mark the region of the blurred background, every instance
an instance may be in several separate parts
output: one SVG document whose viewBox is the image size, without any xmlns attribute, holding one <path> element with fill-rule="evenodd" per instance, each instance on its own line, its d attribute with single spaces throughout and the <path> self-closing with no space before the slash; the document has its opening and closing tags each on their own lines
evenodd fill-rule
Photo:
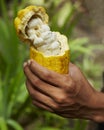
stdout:
<svg viewBox="0 0 104 130">
<path fill-rule="evenodd" d="M 104 86 L 103 82 L 104 76 L 103 71 L 104 73 L 104 5 L 104 0 L 61 0 L 0 0 L 0 130 L 88 130 L 94 125 L 92 123 L 86 120 L 73 119 L 65 119 L 35 107 L 32 104 L 25 86 L 25 78 L 22 67 L 24 62 L 29 58 L 29 54 L 28 47 L 26 44 L 21 43 L 16 34 L 14 27 L 14 18 L 16 17 L 18 10 L 19 10 L 29 5 L 39 5 L 43 6 L 46 10 L 50 18 L 49 23 L 51 30 L 58 31 L 67 36 L 71 52 L 71 61 L 81 68 L 81 69 L 91 84 L 100 92 L 103 86 Z"/>
</svg>

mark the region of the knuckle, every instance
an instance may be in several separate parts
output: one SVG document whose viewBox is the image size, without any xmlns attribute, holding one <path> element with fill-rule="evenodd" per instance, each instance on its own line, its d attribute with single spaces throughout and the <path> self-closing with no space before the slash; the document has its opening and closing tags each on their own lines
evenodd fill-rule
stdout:
<svg viewBox="0 0 104 130">
<path fill-rule="evenodd" d="M 64 76 L 64 81 L 66 84 L 69 80 L 69 75 L 65 75 L 67 76 Z"/>
<path fill-rule="evenodd" d="M 70 86 L 69 83 L 65 82 L 64 86 L 64 90 L 68 91 Z"/>
<path fill-rule="evenodd" d="M 71 80 L 70 80 L 65 84 L 65 88 L 66 92 L 69 92 L 74 93 L 76 89 L 75 90 L 76 86 L 75 88 L 75 83 Z"/>
<path fill-rule="evenodd" d="M 56 98 L 56 102 L 59 104 L 63 104 L 65 102 L 66 98 L 66 96 L 64 95 L 62 95 Z"/>
<path fill-rule="evenodd" d="M 74 107 L 74 106 L 78 108 L 78 105 L 77 107 L 75 101 L 70 99 L 69 102 L 68 100 L 69 105 Z"/>
<path fill-rule="evenodd" d="M 47 79 L 51 78 L 51 74 L 47 71 L 43 74 L 43 78 L 44 77 Z"/>
<path fill-rule="evenodd" d="M 65 90 L 69 89 L 69 88 L 74 86 L 74 81 L 70 78 L 72 77 L 68 77 L 70 76 L 68 75 L 64 77 L 64 86 Z"/>
<path fill-rule="evenodd" d="M 60 108 L 59 104 L 55 103 L 53 106 L 53 109 L 56 111 L 58 111 Z"/>
<path fill-rule="evenodd" d="M 71 78 L 68 83 L 70 88 L 74 88 L 75 84 L 73 80 Z"/>
<path fill-rule="evenodd" d="M 69 87 L 69 91 L 72 93 L 75 93 L 76 89 L 74 85 L 72 83 Z"/>
<path fill-rule="evenodd" d="M 32 81 L 34 85 L 39 85 L 40 81 L 38 78 L 34 78 Z"/>
</svg>

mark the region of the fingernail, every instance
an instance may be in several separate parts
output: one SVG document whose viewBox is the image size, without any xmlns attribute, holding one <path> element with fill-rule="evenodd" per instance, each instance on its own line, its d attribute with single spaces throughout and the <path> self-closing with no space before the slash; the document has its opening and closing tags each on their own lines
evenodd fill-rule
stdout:
<svg viewBox="0 0 104 130">
<path fill-rule="evenodd" d="M 30 60 L 28 60 L 27 63 L 29 65 L 31 65 L 32 61 Z"/>
<path fill-rule="evenodd" d="M 27 66 L 27 62 L 24 62 L 23 67 L 26 67 Z"/>
</svg>

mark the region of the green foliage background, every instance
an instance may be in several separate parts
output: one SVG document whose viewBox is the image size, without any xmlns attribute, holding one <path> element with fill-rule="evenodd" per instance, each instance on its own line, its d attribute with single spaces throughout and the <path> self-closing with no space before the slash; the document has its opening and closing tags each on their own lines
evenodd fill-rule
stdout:
<svg viewBox="0 0 104 130">
<path fill-rule="evenodd" d="M 50 17 L 50 22 L 49 22 L 51 29 L 55 31 L 59 31 L 67 36 L 69 40 L 69 44 L 71 52 L 71 61 L 79 66 L 83 71 L 90 82 L 95 86 L 99 86 L 100 84 L 96 79 L 95 83 L 95 77 L 99 77 L 101 73 L 101 68 L 98 63 L 95 65 L 93 58 L 94 54 L 94 50 L 102 48 L 101 45 L 97 46 L 92 44 L 89 45 L 89 38 L 73 38 L 73 31 L 82 14 L 80 10 L 80 3 L 76 2 L 77 3 L 73 4 L 69 1 L 65 0 L 30 0 L 29 2 L 26 0 L 21 0 L 19 3 L 18 0 L 14 0 L 7 4 L 5 0 L 1 0 L 0 3 L 0 59 L 0 130 L 24 130 L 22 129 L 31 130 L 84 130 L 87 125 L 87 121 L 83 120 L 71 120 L 65 119 L 32 106 L 31 101 L 28 95 L 25 85 L 25 79 L 22 67 L 24 61 L 28 59 L 29 56 L 28 51 L 28 46 L 21 43 L 21 42 L 17 37 L 14 27 L 13 21 L 16 16 L 18 11 L 26 6 L 33 4 L 36 5 L 41 5 L 45 7 Z M 96 88 L 100 90 L 100 87 Z"/>
</svg>

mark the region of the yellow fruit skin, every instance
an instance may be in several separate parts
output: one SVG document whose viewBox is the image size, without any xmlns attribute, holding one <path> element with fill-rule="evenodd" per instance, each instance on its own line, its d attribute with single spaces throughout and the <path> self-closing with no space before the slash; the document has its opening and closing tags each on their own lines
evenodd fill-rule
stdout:
<svg viewBox="0 0 104 130">
<path fill-rule="evenodd" d="M 69 55 L 70 51 L 71 50 L 66 50 L 64 54 L 63 55 L 55 56 L 45 56 L 40 52 L 36 50 L 32 45 L 30 48 L 30 59 L 32 59 L 39 63 L 41 65 L 49 69 L 50 70 L 52 70 L 58 73 L 63 74 L 67 74 L 69 71 L 69 64 L 70 58 L 69 60 L 70 56 L 70 53 Z"/>
</svg>

